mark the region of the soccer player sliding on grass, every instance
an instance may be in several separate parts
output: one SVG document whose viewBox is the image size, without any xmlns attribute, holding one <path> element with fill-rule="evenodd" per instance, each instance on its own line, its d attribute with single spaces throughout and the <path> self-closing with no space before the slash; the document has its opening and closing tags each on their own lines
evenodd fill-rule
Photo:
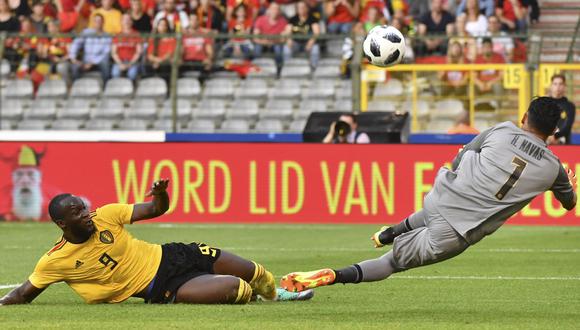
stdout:
<svg viewBox="0 0 580 330">
<path fill-rule="evenodd" d="M 0 299 L 1 305 L 30 303 L 51 284 L 64 281 L 88 303 L 119 303 L 131 297 L 139 297 L 150 303 L 235 304 L 246 304 L 254 297 L 259 296 L 266 300 L 304 300 L 312 298 L 312 291 L 300 295 L 276 288 L 274 277 L 261 265 L 216 248 L 200 243 L 172 243 L 161 245 L 145 242 L 134 238 L 123 226 L 134 222 L 154 218 L 164 214 L 169 208 L 169 198 L 166 190 L 170 180 L 160 180 L 154 183 L 148 195 L 154 196 L 152 201 L 133 205 L 125 204 L 108 204 L 90 213 L 82 199 L 70 194 L 62 194 L 52 199 L 49 205 L 49 213 L 53 221 L 63 232 L 62 238 L 50 251 L 39 260 L 35 269 L 26 282 Z"/>
<path fill-rule="evenodd" d="M 394 273 L 443 261 L 461 254 L 466 249 L 497 230 L 509 218 L 524 207 L 536 196 L 550 189 L 566 210 L 572 210 L 576 204 L 576 176 L 570 169 L 566 170 L 555 155 L 547 148 L 546 141 L 555 131 L 562 111 L 552 98 L 541 97 L 533 100 L 522 120 L 522 127 L 518 128 L 511 122 L 501 123 L 483 132 L 461 150 L 453 162 L 452 169 L 440 168 L 432 190 L 425 196 L 423 209 L 411 215 L 400 223 L 390 228 L 384 227 L 371 238 L 377 248 L 393 243 L 393 249 L 377 259 L 367 260 L 342 269 L 324 269 L 315 271 L 290 273 L 282 278 L 281 286 L 290 291 L 298 291 L 338 283 L 354 283 L 384 280 Z"/>
</svg>

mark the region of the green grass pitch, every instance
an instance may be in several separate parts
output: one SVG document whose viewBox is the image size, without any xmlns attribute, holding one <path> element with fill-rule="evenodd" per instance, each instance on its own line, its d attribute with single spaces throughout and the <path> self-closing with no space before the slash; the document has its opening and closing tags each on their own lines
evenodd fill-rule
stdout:
<svg viewBox="0 0 580 330">
<path fill-rule="evenodd" d="M 526 227 L 506 226 L 456 258 L 445 262 L 397 274 L 382 282 L 319 288 L 313 301 L 289 303 L 255 303 L 239 306 L 146 305 L 139 299 L 131 299 L 125 303 L 113 305 L 87 305 L 66 285 L 58 284 L 49 288 L 29 306 L 0 306 L 0 329 L 25 328 L 89 328 L 110 329 L 114 328 L 167 329 L 173 328 L 298 329 L 347 329 L 484 328 L 552 329 L 580 327 L 580 228 L 566 227 Z M 186 225 L 139 224 L 127 228 L 138 238 L 159 243 L 174 241 L 202 241 L 262 263 L 279 278 L 289 271 L 317 269 L 324 266 L 341 267 L 361 260 L 379 256 L 384 251 L 372 249 L 369 237 L 379 226 L 357 225 Z M 0 227 L 0 286 L 19 283 L 27 278 L 38 258 L 52 246 L 59 236 L 59 229 L 51 224 L 16 224 L 2 223 Z M 9 289 L 0 289 L 0 295 L 5 294 Z"/>
</svg>

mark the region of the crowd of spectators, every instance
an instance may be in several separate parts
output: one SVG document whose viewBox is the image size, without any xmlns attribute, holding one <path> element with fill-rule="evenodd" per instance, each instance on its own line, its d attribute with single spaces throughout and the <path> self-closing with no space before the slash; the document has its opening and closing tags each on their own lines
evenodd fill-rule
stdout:
<svg viewBox="0 0 580 330">
<path fill-rule="evenodd" d="M 58 74 L 69 80 L 78 78 L 88 71 L 98 71 L 104 80 L 124 76 L 134 80 L 141 75 L 158 75 L 167 77 L 176 56 L 188 67 L 207 72 L 211 70 L 217 54 L 248 59 L 267 55 L 274 57 L 279 71 L 286 60 L 301 53 L 309 57 L 314 68 L 325 45 L 317 37 L 321 34 L 355 34 L 363 35 L 376 25 L 392 24 L 405 34 L 422 36 L 413 42 L 412 51 L 418 57 L 439 56 L 454 61 L 473 62 L 482 50 L 482 36 L 491 38 L 492 51 L 499 54 L 505 62 L 513 61 L 517 42 L 505 33 L 524 33 L 529 23 L 539 17 L 537 2 L 533 0 L 272 0 L 34 0 L 0 0 L 0 30 L 19 34 L 7 39 L 4 55 L 11 63 L 13 71 L 20 75 L 35 75 Z M 177 32 L 182 34 L 182 54 L 175 54 L 178 42 L 171 35 Z M 213 34 L 226 33 L 231 37 L 223 42 L 215 42 Z M 462 81 L 462 78 L 447 74 L 447 79 Z M 33 33 L 46 35 L 32 38 Z M 76 33 L 76 37 L 68 37 L 69 33 Z"/>
</svg>

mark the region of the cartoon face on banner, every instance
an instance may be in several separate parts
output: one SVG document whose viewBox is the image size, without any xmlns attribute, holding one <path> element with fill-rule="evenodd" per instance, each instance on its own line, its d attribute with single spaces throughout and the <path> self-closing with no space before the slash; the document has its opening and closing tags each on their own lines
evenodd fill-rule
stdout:
<svg viewBox="0 0 580 330">
<path fill-rule="evenodd" d="M 6 177 L 1 181 L 6 184 L 0 188 L 3 197 L 0 203 L 0 219 L 10 221 L 25 221 L 30 220 L 35 221 L 48 220 L 47 206 L 51 198 L 56 195 L 59 191 L 46 186 L 43 182 L 42 170 L 40 166 L 40 162 L 46 151 L 39 152 L 26 145 L 22 145 L 15 154 L 10 154 L 0 153 L 0 160 L 9 166 L 11 170 L 10 179 Z"/>
</svg>

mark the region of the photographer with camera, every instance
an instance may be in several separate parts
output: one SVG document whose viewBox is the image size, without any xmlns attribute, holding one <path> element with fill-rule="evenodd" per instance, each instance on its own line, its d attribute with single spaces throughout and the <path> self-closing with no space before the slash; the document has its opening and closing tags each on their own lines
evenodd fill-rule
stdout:
<svg viewBox="0 0 580 330">
<path fill-rule="evenodd" d="M 370 138 L 366 133 L 357 131 L 357 124 L 356 115 L 351 113 L 347 113 L 349 114 L 344 114 L 339 117 L 338 121 L 334 121 L 331 125 L 329 131 L 325 137 L 322 142 L 325 143 L 350 143 L 363 144 L 370 143 Z"/>
</svg>

